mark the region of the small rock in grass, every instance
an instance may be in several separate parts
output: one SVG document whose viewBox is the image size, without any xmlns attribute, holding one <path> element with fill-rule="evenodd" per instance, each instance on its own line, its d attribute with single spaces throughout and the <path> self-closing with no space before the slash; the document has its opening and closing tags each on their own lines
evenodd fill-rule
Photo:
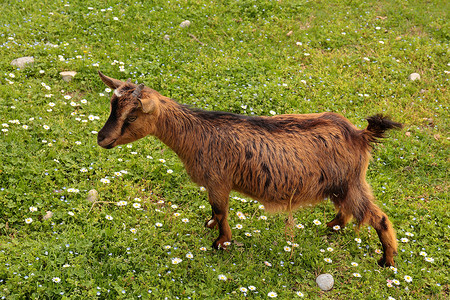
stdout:
<svg viewBox="0 0 450 300">
<path fill-rule="evenodd" d="M 170 36 L 166 34 L 165 36 L 164 34 L 164 38 L 163 36 L 164 40 L 170 40 Z"/>
<path fill-rule="evenodd" d="M 49 211 L 48 210 L 44 216 L 43 215 L 43 220 L 47 220 L 49 219 L 53 216 L 53 212 Z"/>
<path fill-rule="evenodd" d="M 32 57 L 22 57 L 20 58 L 14 59 L 11 63 L 11 65 L 16 67 L 21 68 L 25 67 L 27 65 L 34 63 L 34 58 Z"/>
<path fill-rule="evenodd" d="M 320 289 L 324 291 L 328 291 L 332 289 L 334 284 L 334 280 L 331 274 L 325 273 L 327 274 L 323 274 L 319 275 L 316 279 L 316 282 Z"/>
<path fill-rule="evenodd" d="M 421 78 L 420 74 L 416 73 L 413 73 L 409 75 L 408 78 L 408 79 L 412 81 L 418 80 L 422 79 Z"/>
<path fill-rule="evenodd" d="M 188 20 L 184 20 L 186 21 L 181 22 L 179 26 L 182 28 L 189 27 L 191 24 L 192 23 Z"/>
<path fill-rule="evenodd" d="M 87 201 L 88 199 L 88 201 L 93 203 L 97 201 L 98 199 L 98 192 L 94 189 L 93 189 L 88 192 Z"/>
<path fill-rule="evenodd" d="M 59 46 L 48 42 L 44 45 L 46 46 L 56 48 Z"/>
<path fill-rule="evenodd" d="M 75 75 L 78 73 L 74 71 L 63 71 L 65 72 L 60 72 L 60 74 L 62 78 L 65 82 L 70 82 Z"/>
<path fill-rule="evenodd" d="M 430 127 L 431 127 L 435 126 L 434 121 L 432 118 L 423 118 L 423 121 L 424 119 L 426 125 Z"/>
</svg>

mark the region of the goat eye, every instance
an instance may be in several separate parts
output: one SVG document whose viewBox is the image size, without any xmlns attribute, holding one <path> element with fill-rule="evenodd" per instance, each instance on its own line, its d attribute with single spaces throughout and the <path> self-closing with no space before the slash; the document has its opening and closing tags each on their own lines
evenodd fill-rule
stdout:
<svg viewBox="0 0 450 300">
<path fill-rule="evenodd" d="M 133 122 L 138 118 L 136 116 L 131 116 L 127 118 L 127 121 L 129 122 Z"/>
</svg>

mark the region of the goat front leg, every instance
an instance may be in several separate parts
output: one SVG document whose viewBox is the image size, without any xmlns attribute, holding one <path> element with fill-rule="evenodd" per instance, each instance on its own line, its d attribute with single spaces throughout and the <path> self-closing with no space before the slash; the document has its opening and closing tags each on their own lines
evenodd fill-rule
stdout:
<svg viewBox="0 0 450 300">
<path fill-rule="evenodd" d="M 214 242 L 212 246 L 216 249 L 225 249 L 226 247 L 225 242 L 231 241 L 231 229 L 228 223 L 227 216 L 228 218 L 229 196 L 229 191 L 227 192 L 220 191 L 214 190 L 208 190 L 209 197 L 209 201 L 212 208 L 212 218 L 206 223 L 206 227 L 213 228 L 217 225 L 219 230 L 219 236 Z"/>
<path fill-rule="evenodd" d="M 328 227 L 334 231 L 333 227 L 337 225 L 341 228 L 344 228 L 348 222 L 349 222 L 352 217 L 352 213 L 351 211 L 349 212 L 347 208 L 343 206 L 339 205 L 339 203 L 347 201 L 346 200 L 346 198 L 341 198 L 333 197 L 331 198 L 335 205 L 335 207 L 338 211 L 334 219 L 326 224 L 327 226 Z"/>
</svg>

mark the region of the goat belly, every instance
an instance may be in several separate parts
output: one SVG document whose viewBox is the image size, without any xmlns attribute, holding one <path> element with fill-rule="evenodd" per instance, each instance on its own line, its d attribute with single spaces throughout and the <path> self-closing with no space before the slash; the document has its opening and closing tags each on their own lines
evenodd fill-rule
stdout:
<svg viewBox="0 0 450 300">
<path fill-rule="evenodd" d="M 289 138 L 280 139 L 275 136 L 271 139 L 266 137 L 264 141 L 260 138 L 248 139 L 240 153 L 240 158 L 233 175 L 233 189 L 249 196 L 261 202 L 267 209 L 276 211 L 294 209 L 300 206 L 316 203 L 324 198 L 323 187 L 327 184 L 326 179 L 339 177 L 343 176 L 348 166 L 339 163 L 336 159 L 335 151 L 330 151 L 326 149 L 328 145 L 326 137 L 305 141 L 294 136 Z"/>
</svg>

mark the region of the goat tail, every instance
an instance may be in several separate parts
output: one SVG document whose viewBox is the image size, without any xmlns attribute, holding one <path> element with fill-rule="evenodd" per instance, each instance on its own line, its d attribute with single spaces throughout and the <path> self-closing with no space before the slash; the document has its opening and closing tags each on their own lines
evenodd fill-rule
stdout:
<svg viewBox="0 0 450 300">
<path fill-rule="evenodd" d="M 390 118 L 381 114 L 376 114 L 378 115 L 371 116 L 366 119 L 369 123 L 367 129 L 363 130 L 363 134 L 367 139 L 369 143 L 376 143 L 379 139 L 384 138 L 384 134 L 387 130 L 392 129 L 399 129 L 403 127 L 403 124 L 392 121 Z"/>
</svg>

